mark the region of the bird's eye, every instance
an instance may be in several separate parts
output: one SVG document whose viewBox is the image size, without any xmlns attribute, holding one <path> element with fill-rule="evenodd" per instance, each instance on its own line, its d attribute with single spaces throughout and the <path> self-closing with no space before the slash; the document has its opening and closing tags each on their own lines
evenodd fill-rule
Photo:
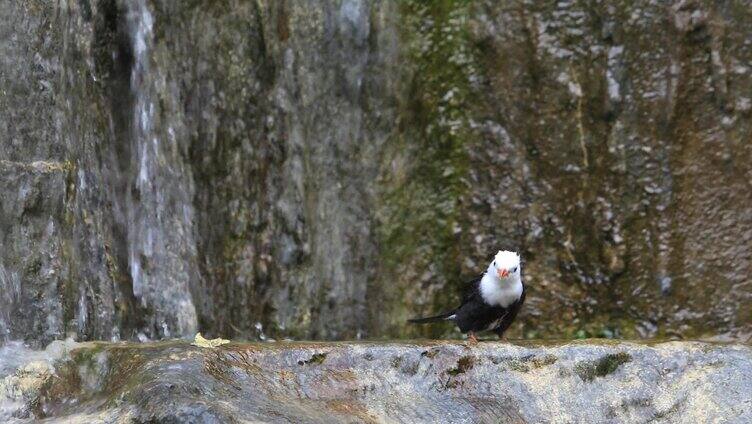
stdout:
<svg viewBox="0 0 752 424">
<path fill-rule="evenodd" d="M 496 261 L 494 261 L 493 264 L 494 268 L 496 265 Z"/>
<path fill-rule="evenodd" d="M 518 267 L 515 267 L 511 269 L 510 272 L 512 273 L 516 272 L 517 268 Z"/>
</svg>

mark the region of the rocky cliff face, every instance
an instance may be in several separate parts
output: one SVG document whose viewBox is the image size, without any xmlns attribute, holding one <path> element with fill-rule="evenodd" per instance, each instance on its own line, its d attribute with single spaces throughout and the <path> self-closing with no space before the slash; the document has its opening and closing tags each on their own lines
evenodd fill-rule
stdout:
<svg viewBox="0 0 752 424">
<path fill-rule="evenodd" d="M 706 422 L 745 423 L 751 421 L 752 352 L 749 347 L 680 342 L 651 345 L 582 342 L 548 346 L 485 343 L 472 347 L 448 343 L 359 344 L 305 343 L 232 344 L 211 350 L 173 342 L 137 344 L 76 344 L 56 342 L 44 352 L 29 352 L 13 344 L 0 348 L 0 418 L 4 421 L 36 418 L 68 423 L 133 422 L 167 423 L 178 422 L 224 423 L 249 422 L 350 423 L 354 422 L 481 423 L 653 422 L 660 423 Z"/>
<path fill-rule="evenodd" d="M 449 328 L 406 329 L 404 318 L 453 304 L 463 278 L 473 276 L 499 248 L 519 249 L 525 258 L 524 271 L 530 290 L 527 307 L 513 331 L 532 337 L 591 335 L 642 337 L 721 334 L 745 338 L 752 326 L 752 221 L 750 129 L 752 53 L 750 9 L 734 3 L 584 2 L 474 2 L 258 1 L 69 0 L 57 2 L 7 0 L 1 9 L 0 136 L 0 329 L 4 338 L 44 343 L 72 333 L 81 339 L 157 338 L 191 335 L 197 330 L 234 337 L 342 338 L 448 334 Z"/>
</svg>

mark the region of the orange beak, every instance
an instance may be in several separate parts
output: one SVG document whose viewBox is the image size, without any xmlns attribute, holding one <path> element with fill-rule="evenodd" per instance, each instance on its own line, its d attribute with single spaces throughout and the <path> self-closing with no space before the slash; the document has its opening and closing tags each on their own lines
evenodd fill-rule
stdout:
<svg viewBox="0 0 752 424">
<path fill-rule="evenodd" d="M 501 278 L 506 278 L 509 274 L 508 270 L 504 269 L 499 269 L 498 272 L 498 276 Z"/>
</svg>

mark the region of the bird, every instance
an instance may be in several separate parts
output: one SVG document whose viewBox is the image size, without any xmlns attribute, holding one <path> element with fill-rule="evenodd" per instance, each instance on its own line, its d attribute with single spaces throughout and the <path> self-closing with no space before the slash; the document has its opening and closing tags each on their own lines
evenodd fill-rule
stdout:
<svg viewBox="0 0 752 424">
<path fill-rule="evenodd" d="M 410 323 L 421 324 L 444 321 L 452 321 L 458 326 L 461 332 L 466 333 L 471 344 L 478 343 L 475 333 L 483 331 L 494 331 L 500 339 L 504 339 L 504 333 L 513 323 L 525 300 L 526 291 L 521 275 L 521 259 L 519 254 L 513 251 L 499 250 L 485 272 L 467 283 L 461 305 L 452 310 L 433 316 L 409 319 Z"/>
</svg>

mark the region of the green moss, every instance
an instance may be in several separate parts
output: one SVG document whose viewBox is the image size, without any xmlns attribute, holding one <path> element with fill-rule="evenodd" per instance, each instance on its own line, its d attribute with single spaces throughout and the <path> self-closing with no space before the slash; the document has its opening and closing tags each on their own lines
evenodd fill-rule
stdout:
<svg viewBox="0 0 752 424">
<path fill-rule="evenodd" d="M 397 356 L 393 358 L 392 357 L 391 364 L 392 368 L 398 368 L 401 366 L 403 359 L 401 356 Z"/>
<path fill-rule="evenodd" d="M 508 363 L 509 368 L 514 371 L 526 373 L 530 371 L 530 367 L 523 362 L 518 360 L 513 360 Z"/>
<path fill-rule="evenodd" d="M 298 361 L 298 364 L 301 365 L 320 364 L 323 363 L 327 356 L 327 353 L 314 353 L 310 359 L 304 361 L 302 360 Z"/>
<path fill-rule="evenodd" d="M 598 361 L 596 367 L 595 372 L 596 376 L 604 376 L 613 373 L 619 366 L 623 364 L 631 361 L 631 355 L 625 352 L 618 352 L 620 353 L 606 355 L 605 357 Z"/>
<path fill-rule="evenodd" d="M 526 373 L 534 369 L 536 369 L 556 363 L 558 359 L 553 355 L 548 354 L 541 356 L 530 355 L 520 358 L 516 358 L 508 361 L 507 364 L 508 368 L 514 371 Z"/>
<path fill-rule="evenodd" d="M 447 370 L 447 374 L 451 376 L 455 376 L 464 373 L 469 370 L 472 369 L 475 363 L 475 359 L 471 356 L 464 356 L 459 358 L 457 362 L 456 367 L 451 369 Z"/>
<path fill-rule="evenodd" d="M 28 276 L 36 276 L 39 272 L 40 271 L 42 266 L 42 262 L 40 258 L 36 257 L 35 256 L 26 266 L 26 267 L 25 271 Z"/>
<path fill-rule="evenodd" d="M 631 355 L 625 352 L 618 352 L 620 353 L 606 355 L 597 361 L 589 361 L 581 362 L 575 365 L 575 371 L 580 378 L 584 381 L 591 381 L 598 377 L 602 377 L 610 374 L 616 371 L 620 365 L 631 361 Z"/>
<path fill-rule="evenodd" d="M 553 355 L 548 354 L 540 357 L 533 357 L 530 361 L 534 368 L 539 368 L 545 366 L 551 365 L 557 362 L 557 357 Z"/>
<path fill-rule="evenodd" d="M 389 154 L 404 167 L 399 174 L 384 175 L 386 190 L 380 229 L 382 262 L 399 283 L 400 291 L 385 295 L 412 298 L 411 292 L 421 288 L 409 285 L 417 277 L 411 273 L 431 269 L 433 274 L 430 285 L 458 284 L 462 279 L 460 273 L 461 253 L 458 249 L 458 231 L 467 220 L 462 217 L 462 199 L 468 190 L 465 181 L 469 168 L 468 150 L 479 136 L 470 128 L 473 92 L 470 82 L 476 71 L 475 52 L 466 27 L 470 2 L 445 0 L 433 2 L 407 1 L 401 3 L 400 10 L 403 31 L 402 38 L 406 41 L 410 74 L 407 99 L 400 114 L 404 118 L 397 136 L 390 141 Z M 450 289 L 433 298 L 425 310 L 439 310 L 453 305 L 459 299 L 446 294 L 460 291 Z M 441 336 L 448 329 L 437 326 L 412 327 L 425 336 Z M 392 330 L 395 335 L 402 335 L 404 327 L 401 323 Z M 389 316 L 402 316 L 398 312 Z"/>
<path fill-rule="evenodd" d="M 103 344 L 96 343 L 92 345 L 85 348 L 78 349 L 71 351 L 71 357 L 74 362 L 77 366 L 89 366 L 93 363 L 94 359 L 97 355 L 105 350 L 105 345 Z"/>
<path fill-rule="evenodd" d="M 430 349 L 432 350 L 428 350 L 421 353 L 421 356 L 428 357 L 426 358 L 433 359 L 439 352 L 439 350 L 437 349 Z"/>
</svg>

